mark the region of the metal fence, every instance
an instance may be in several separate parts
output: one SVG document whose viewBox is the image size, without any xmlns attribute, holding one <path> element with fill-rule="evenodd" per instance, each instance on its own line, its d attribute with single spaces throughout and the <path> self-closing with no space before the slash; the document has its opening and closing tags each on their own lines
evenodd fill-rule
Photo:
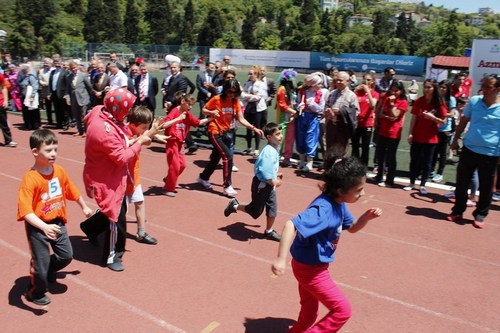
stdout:
<svg viewBox="0 0 500 333">
<path fill-rule="evenodd" d="M 117 53 L 128 54 L 133 53 L 137 57 L 141 57 L 147 62 L 154 63 L 158 63 L 162 62 L 166 54 L 174 54 L 180 57 L 185 62 L 190 62 L 198 56 L 203 56 L 208 59 L 210 46 L 167 45 L 141 44 L 124 44 L 102 43 L 88 43 L 66 42 L 62 45 L 64 51 L 62 55 L 65 58 L 78 58 L 88 62 L 94 53 L 108 53 L 112 51 Z"/>
</svg>

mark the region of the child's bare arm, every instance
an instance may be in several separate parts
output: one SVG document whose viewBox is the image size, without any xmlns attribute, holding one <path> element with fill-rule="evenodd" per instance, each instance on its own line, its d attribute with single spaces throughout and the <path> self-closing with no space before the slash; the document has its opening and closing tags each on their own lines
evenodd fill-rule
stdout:
<svg viewBox="0 0 500 333">
<path fill-rule="evenodd" d="M 282 233 L 278 251 L 278 256 L 272 265 L 272 271 L 275 275 L 280 276 L 284 274 L 286 266 L 286 261 L 290 247 L 292 243 L 295 233 L 295 227 L 292 221 L 288 220 L 285 224 Z"/>
<path fill-rule="evenodd" d="M 28 223 L 34 227 L 39 229 L 50 239 L 55 240 L 60 231 L 60 227 L 56 224 L 48 224 L 43 221 L 34 213 L 28 213 L 28 214 L 24 216 L 24 220 Z"/>
<path fill-rule="evenodd" d="M 354 233 L 363 229 L 370 219 L 371 220 L 380 217 L 382 213 L 382 209 L 380 208 L 369 208 L 365 213 L 361 215 L 358 219 L 348 230 L 349 232 Z"/>
<path fill-rule="evenodd" d="M 209 122 L 213 120 L 213 117 L 209 117 L 205 118 L 201 120 L 200 121 L 198 126 L 203 126 L 207 124 Z"/>
<path fill-rule="evenodd" d="M 88 217 L 92 216 L 93 212 L 93 210 L 89 207 L 87 205 L 82 196 L 80 196 L 76 201 L 80 207 L 81 207 L 82 211 L 86 217 Z"/>
<path fill-rule="evenodd" d="M 187 113 L 183 112 L 178 117 L 171 120 L 167 121 L 162 124 L 162 129 L 165 129 L 172 126 L 173 125 L 179 122 L 180 122 L 186 118 L 186 114 Z"/>
</svg>

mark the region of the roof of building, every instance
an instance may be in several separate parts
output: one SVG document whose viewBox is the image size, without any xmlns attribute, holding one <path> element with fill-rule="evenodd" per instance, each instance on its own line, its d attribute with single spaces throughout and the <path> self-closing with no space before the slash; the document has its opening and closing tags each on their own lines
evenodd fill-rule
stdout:
<svg viewBox="0 0 500 333">
<path fill-rule="evenodd" d="M 468 69 L 470 64 L 470 58 L 468 57 L 450 56 L 435 56 L 433 60 L 432 66 L 433 68 L 454 69 Z"/>
</svg>

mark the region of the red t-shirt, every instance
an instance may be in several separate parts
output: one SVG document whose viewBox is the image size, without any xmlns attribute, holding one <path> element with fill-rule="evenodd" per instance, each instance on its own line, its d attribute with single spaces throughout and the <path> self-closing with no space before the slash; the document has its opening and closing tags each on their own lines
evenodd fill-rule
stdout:
<svg viewBox="0 0 500 333">
<path fill-rule="evenodd" d="M 394 106 L 401 111 L 399 117 L 394 121 L 387 119 L 383 118 L 379 118 L 380 127 L 379 130 L 379 136 L 395 139 L 401 138 L 402 129 L 404 121 L 406 111 L 408 110 L 408 99 L 396 99 L 394 102 Z M 389 110 L 393 107 L 390 105 L 390 101 L 387 97 L 383 104 L 382 114 L 391 115 L 385 110 Z"/>
<path fill-rule="evenodd" d="M 238 99 L 228 98 L 224 100 L 219 96 L 215 96 L 205 104 L 205 108 L 209 110 L 219 110 L 219 116 L 209 123 L 208 128 L 208 132 L 215 134 L 221 134 L 220 131 L 226 131 L 230 129 L 233 121 L 239 112 L 241 112 L 241 107 Z"/>
<path fill-rule="evenodd" d="M 442 103 L 441 104 L 437 111 L 435 107 L 431 102 L 430 104 L 426 102 L 424 97 L 420 97 L 414 102 L 413 107 L 411 113 L 417 117 L 412 133 L 413 137 L 413 142 L 417 143 L 432 144 L 438 144 L 438 130 L 440 125 L 434 121 L 429 119 L 424 118 L 423 112 L 428 111 L 433 114 L 437 117 L 443 119 L 447 114 L 446 106 Z"/>
<path fill-rule="evenodd" d="M 173 137 L 168 140 L 176 139 L 182 142 L 185 140 L 189 132 L 190 126 L 198 127 L 200 120 L 194 116 L 191 112 L 186 112 L 186 118 L 182 121 L 176 123 L 166 129 L 165 130 L 165 135 Z M 164 120 L 164 122 L 170 121 L 180 116 L 181 112 L 179 107 L 174 107 L 176 108 L 172 109 Z"/>
<path fill-rule="evenodd" d="M 357 127 L 366 128 L 374 126 L 374 109 L 371 105 L 368 95 L 363 89 L 356 89 L 355 93 L 359 103 L 360 111 L 357 118 Z M 379 100 L 379 94 L 373 89 L 370 90 L 371 95 L 375 100 Z"/>
</svg>

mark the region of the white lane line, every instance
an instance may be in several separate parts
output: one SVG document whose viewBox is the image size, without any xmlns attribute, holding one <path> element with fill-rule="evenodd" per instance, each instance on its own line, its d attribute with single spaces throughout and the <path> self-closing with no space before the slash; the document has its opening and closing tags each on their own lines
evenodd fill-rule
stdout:
<svg viewBox="0 0 500 333">
<path fill-rule="evenodd" d="M 67 275 L 67 278 L 72 281 L 90 291 L 114 303 L 139 316 L 143 318 L 152 322 L 158 326 L 163 328 L 170 332 L 177 333 L 185 333 L 185 331 L 169 323 L 164 320 L 153 315 L 137 307 L 114 296 L 80 279 L 70 275 Z"/>
<path fill-rule="evenodd" d="M 478 329 L 485 332 L 494 333 L 498 333 L 498 330 L 493 329 L 461 318 L 452 316 L 447 314 L 436 311 L 411 303 L 407 302 L 381 294 L 368 290 L 356 287 L 346 284 L 340 282 L 336 282 L 337 284 L 349 289 L 386 301 L 398 304 L 404 307 L 421 312 L 453 322 L 463 325 L 469 326 L 473 328 Z"/>
<path fill-rule="evenodd" d="M 153 323 L 169 332 L 176 333 L 185 333 L 185 331 L 171 324 L 164 320 L 153 315 L 148 312 L 143 310 L 112 295 L 103 290 L 96 287 L 90 284 L 79 278 L 67 274 L 66 278 L 71 281 L 81 286 L 95 294 L 104 298 L 119 306 Z M 25 258 L 30 258 L 30 254 L 11 244 L 0 239 L 0 245 Z"/>
<path fill-rule="evenodd" d="M 477 262 L 482 264 L 491 265 L 496 267 L 500 267 L 500 263 L 484 260 L 477 258 L 464 255 L 427 246 L 419 244 L 393 238 L 386 236 L 368 232 L 363 230 L 359 231 L 359 233 L 363 234 L 382 239 L 389 242 L 392 242 L 415 247 L 442 254 L 472 261 Z"/>
</svg>

